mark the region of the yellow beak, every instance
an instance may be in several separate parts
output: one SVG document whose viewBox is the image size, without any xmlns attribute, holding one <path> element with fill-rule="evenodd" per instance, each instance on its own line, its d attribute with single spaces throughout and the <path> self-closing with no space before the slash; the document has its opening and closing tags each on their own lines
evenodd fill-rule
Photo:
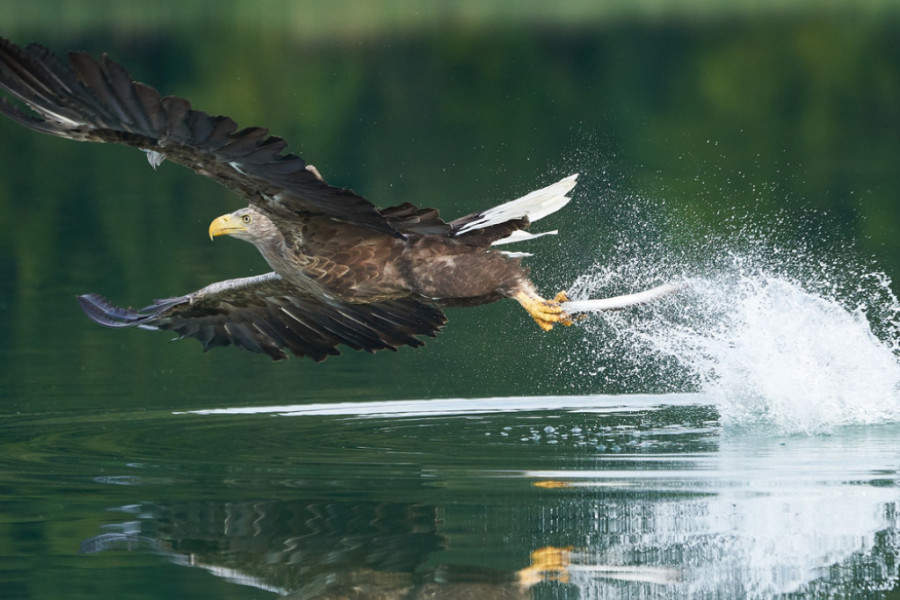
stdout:
<svg viewBox="0 0 900 600">
<path fill-rule="evenodd" d="M 240 231 L 246 231 L 247 229 L 241 222 L 230 214 L 226 214 L 219 217 L 212 221 L 209 227 L 209 234 L 211 241 L 215 236 L 226 235 L 230 235 Z"/>
</svg>

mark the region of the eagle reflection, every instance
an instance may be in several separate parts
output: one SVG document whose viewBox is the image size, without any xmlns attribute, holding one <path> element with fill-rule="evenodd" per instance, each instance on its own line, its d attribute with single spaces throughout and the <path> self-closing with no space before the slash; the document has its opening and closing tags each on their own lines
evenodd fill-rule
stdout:
<svg viewBox="0 0 900 600">
<path fill-rule="evenodd" d="M 437 507 L 423 504 L 375 502 L 315 502 L 245 501 L 237 502 L 195 502 L 125 507 L 119 509 L 138 514 L 141 518 L 111 527 L 109 531 L 82 542 L 82 552 L 134 551 L 138 550 L 158 552 L 177 564 L 205 569 L 213 575 L 297 600 L 305 599 L 479 598 L 498 599 L 531 598 L 529 588 L 544 578 L 534 569 L 527 581 L 520 581 L 518 574 L 483 568 L 465 568 L 445 565 L 429 566 L 429 558 L 445 548 L 445 539 L 439 534 L 440 512 Z M 559 577 L 546 562 L 541 568 L 550 579 Z"/>
</svg>

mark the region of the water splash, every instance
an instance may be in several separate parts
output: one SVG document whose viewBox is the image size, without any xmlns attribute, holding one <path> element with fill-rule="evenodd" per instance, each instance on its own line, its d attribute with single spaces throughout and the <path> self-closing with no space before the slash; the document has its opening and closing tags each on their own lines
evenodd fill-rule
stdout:
<svg viewBox="0 0 900 600">
<path fill-rule="evenodd" d="M 848 256 L 848 252 L 813 250 L 798 242 L 788 247 L 769 242 L 765 237 L 741 227 L 730 236 L 684 245 L 677 254 L 667 253 L 665 242 L 646 243 L 646 235 L 623 235 L 613 253 L 580 277 L 571 288 L 573 298 L 599 297 L 688 278 L 690 289 L 673 298 L 638 309 L 592 317 L 586 326 L 591 365 L 613 365 L 607 369 L 582 366 L 582 370 L 607 381 L 624 381 L 628 389 L 655 388 L 664 391 L 703 391 L 717 399 L 722 424 L 728 427 L 773 427 L 779 432 L 823 432 L 840 425 L 877 423 L 900 420 L 900 304 L 885 274 Z"/>
</svg>

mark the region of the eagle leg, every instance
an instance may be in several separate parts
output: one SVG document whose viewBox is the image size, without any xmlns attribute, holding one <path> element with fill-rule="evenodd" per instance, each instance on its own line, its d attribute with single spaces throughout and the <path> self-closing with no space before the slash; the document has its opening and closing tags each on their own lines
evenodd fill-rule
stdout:
<svg viewBox="0 0 900 600">
<path fill-rule="evenodd" d="M 515 294 L 514 299 L 529 313 L 539 326 L 545 331 L 551 330 L 556 322 L 565 326 L 571 326 L 573 322 L 572 317 L 562 309 L 561 304 L 567 301 L 568 297 L 564 291 L 559 292 L 552 300 L 546 300 L 536 294 L 520 291 Z"/>
</svg>

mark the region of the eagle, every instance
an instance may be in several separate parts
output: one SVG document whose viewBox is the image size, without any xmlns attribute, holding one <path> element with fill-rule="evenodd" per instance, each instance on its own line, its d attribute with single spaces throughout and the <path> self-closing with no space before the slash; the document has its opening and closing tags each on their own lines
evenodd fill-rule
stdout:
<svg viewBox="0 0 900 600">
<path fill-rule="evenodd" d="M 528 225 L 565 207 L 578 175 L 573 175 L 512 201 L 450 221 L 443 221 L 437 210 L 406 203 L 382 209 L 349 189 L 329 185 L 316 168 L 288 150 L 286 141 L 261 127 L 238 128 L 234 120 L 193 109 L 187 99 L 161 95 L 155 88 L 133 80 L 126 70 L 103 54 L 99 59 L 81 52 L 69 52 L 67 62 L 37 43 L 22 47 L 0 37 L 0 112 L 14 121 L 36 131 L 70 140 L 124 144 L 144 151 L 153 169 L 170 160 L 216 181 L 245 198 L 249 205 L 212 220 L 209 237 L 230 236 L 253 244 L 273 270 L 266 274 L 219 281 L 185 295 L 158 300 L 139 310 L 119 307 L 96 293 L 77 297 L 86 315 L 101 325 L 174 331 L 178 338 L 197 338 L 205 349 L 231 345 L 279 360 L 296 354 L 318 361 L 339 353 L 338 345 L 371 352 L 423 344 L 422 336 L 434 337 L 446 321 L 443 307 L 476 306 L 507 298 L 519 303 L 542 329 L 548 331 L 557 324 L 572 325 L 575 312 L 624 307 L 670 293 L 668 289 L 649 290 L 649 296 L 614 299 L 602 308 L 569 302 L 564 291 L 547 300 L 540 296 L 521 262 L 526 253 L 505 251 L 496 247 L 552 233 L 527 233 Z"/>
</svg>

